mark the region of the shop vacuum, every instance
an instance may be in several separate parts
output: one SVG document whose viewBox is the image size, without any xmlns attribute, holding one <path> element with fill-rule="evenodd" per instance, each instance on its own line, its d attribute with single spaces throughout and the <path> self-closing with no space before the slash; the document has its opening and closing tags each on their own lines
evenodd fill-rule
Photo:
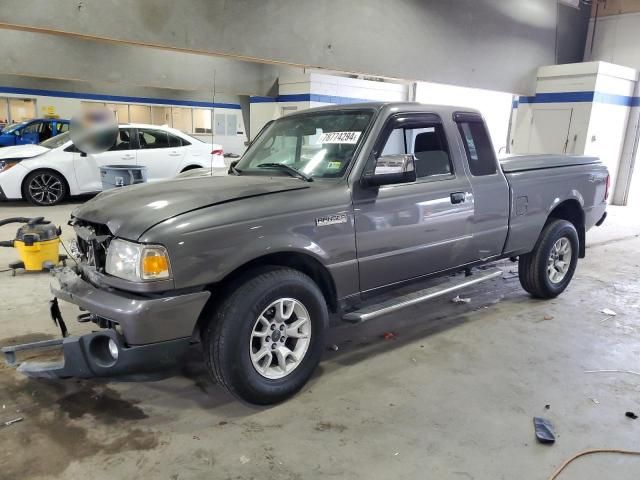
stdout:
<svg viewBox="0 0 640 480">
<path fill-rule="evenodd" d="M 18 268 L 27 271 L 37 271 L 50 270 L 61 262 L 66 263 L 67 256 L 59 254 L 59 250 L 61 229 L 42 217 L 28 218 L 22 216 L 0 220 L 0 226 L 15 223 L 25 224 L 18 229 L 14 240 L 0 241 L 0 246 L 16 248 L 21 260 L 9 263 L 9 268 L 13 270 L 13 276 Z"/>
</svg>

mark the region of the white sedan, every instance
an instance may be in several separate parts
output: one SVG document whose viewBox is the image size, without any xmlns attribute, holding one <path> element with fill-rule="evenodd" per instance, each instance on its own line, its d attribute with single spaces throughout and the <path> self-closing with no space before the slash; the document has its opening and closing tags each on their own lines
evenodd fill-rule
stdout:
<svg viewBox="0 0 640 480">
<path fill-rule="evenodd" d="M 97 154 L 85 154 L 75 148 L 68 132 L 49 139 L 37 145 L 23 145 L 0 148 L 0 199 L 25 199 L 36 205 L 54 205 L 69 195 L 98 192 L 102 190 L 100 167 L 111 165 L 133 165 L 146 167 L 147 181 L 151 182 L 174 177 L 180 173 L 194 168 L 221 168 L 225 167 L 222 146 L 206 143 L 169 127 L 139 124 L 120 125 L 117 141 L 108 151 Z"/>
</svg>

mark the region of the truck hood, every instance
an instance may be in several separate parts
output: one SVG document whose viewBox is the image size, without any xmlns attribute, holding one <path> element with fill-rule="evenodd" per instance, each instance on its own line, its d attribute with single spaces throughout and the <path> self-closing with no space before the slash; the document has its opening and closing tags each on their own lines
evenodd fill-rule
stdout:
<svg viewBox="0 0 640 480">
<path fill-rule="evenodd" d="M 89 222 L 106 225 L 114 236 L 136 241 L 146 230 L 165 220 L 195 210 L 210 206 L 248 198 L 274 194 L 286 191 L 310 188 L 307 183 L 297 178 L 260 176 L 236 176 L 214 177 L 183 178 L 119 188 L 105 191 L 72 212 L 72 217 Z"/>
<path fill-rule="evenodd" d="M 42 154 L 50 151 L 50 149 L 34 144 L 30 144 L 28 145 L 20 145 L 10 146 L 4 147 L 0 149 L 0 159 L 12 159 L 17 158 L 21 159 L 28 158 L 32 158 Z"/>
</svg>

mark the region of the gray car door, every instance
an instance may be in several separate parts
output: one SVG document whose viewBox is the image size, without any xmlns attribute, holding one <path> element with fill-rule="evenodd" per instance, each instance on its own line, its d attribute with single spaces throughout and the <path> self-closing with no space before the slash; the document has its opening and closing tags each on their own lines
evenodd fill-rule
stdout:
<svg viewBox="0 0 640 480">
<path fill-rule="evenodd" d="M 460 148 L 468 166 L 469 175 L 474 197 L 474 206 L 473 237 L 472 248 L 475 253 L 475 260 L 483 260 L 501 254 L 503 250 L 508 232 L 508 224 L 510 203 L 509 196 L 509 186 L 498 163 L 488 131 L 480 114 L 459 112 L 453 115 L 460 134 L 457 138 L 461 144 Z"/>
<path fill-rule="evenodd" d="M 415 158 L 417 178 L 416 182 L 374 187 L 355 182 L 353 192 L 356 238 L 361 292 L 461 265 L 470 260 L 470 247 L 474 210 L 473 195 L 459 155 L 452 157 L 442 121 L 436 114 L 407 114 L 390 116 L 370 156 L 364 174 L 373 171 L 378 156 L 394 154 L 413 154 Z"/>
</svg>

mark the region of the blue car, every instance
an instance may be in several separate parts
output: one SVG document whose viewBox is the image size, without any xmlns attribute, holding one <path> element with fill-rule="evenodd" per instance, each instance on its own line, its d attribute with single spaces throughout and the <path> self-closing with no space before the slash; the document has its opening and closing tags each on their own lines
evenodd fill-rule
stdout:
<svg viewBox="0 0 640 480">
<path fill-rule="evenodd" d="M 38 144 L 45 140 L 69 130 L 69 120 L 55 119 L 34 119 L 8 125 L 0 133 L 0 147 L 27 144 Z"/>
</svg>

